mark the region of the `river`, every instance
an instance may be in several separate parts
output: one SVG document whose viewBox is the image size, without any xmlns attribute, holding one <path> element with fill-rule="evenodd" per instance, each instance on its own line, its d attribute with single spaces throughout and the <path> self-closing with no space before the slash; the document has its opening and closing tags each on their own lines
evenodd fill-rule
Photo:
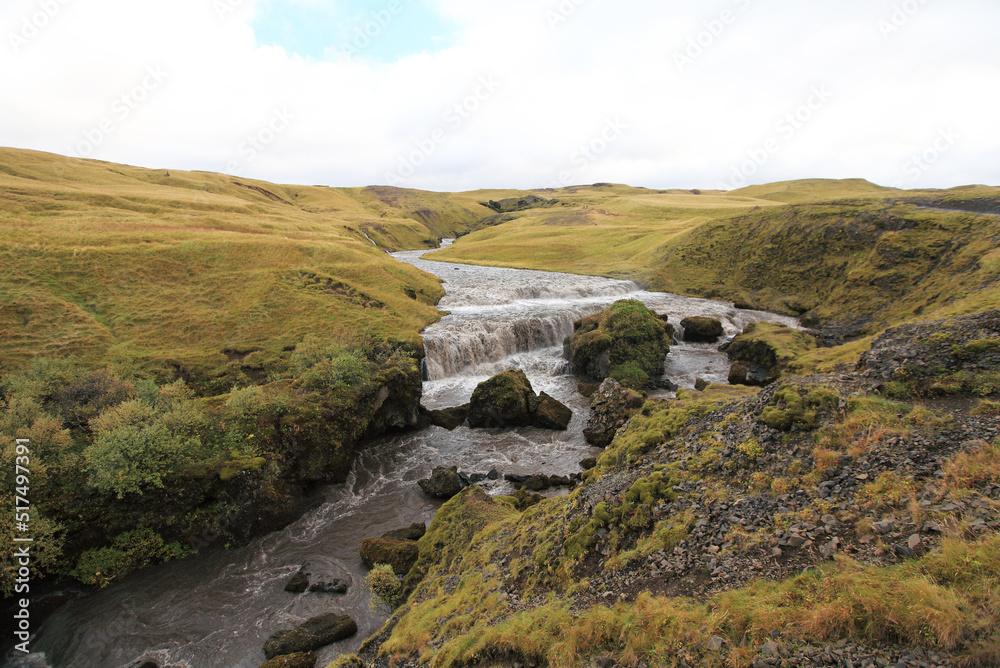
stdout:
<svg viewBox="0 0 1000 668">
<path fill-rule="evenodd" d="M 423 251 L 394 253 L 394 257 L 443 278 L 446 294 L 438 307 L 450 314 L 423 332 L 427 356 L 423 404 L 432 410 L 466 403 L 478 382 L 515 365 L 525 370 L 536 392 L 545 391 L 573 409 L 575 415 L 566 433 L 524 427 L 506 431 L 460 428 L 451 432 L 436 427 L 385 437 L 361 452 L 346 483 L 324 488 L 319 506 L 286 528 L 233 550 L 217 549 L 137 573 L 101 591 L 66 604 L 43 624 L 31 645 L 34 653 L 11 664 L 18 667 L 127 668 L 151 661 L 162 668 L 256 668 L 265 661 L 261 645 L 276 631 L 293 628 L 310 617 L 329 612 L 349 614 L 359 623 L 358 636 L 319 651 L 319 667 L 356 648 L 386 620 L 386 611 L 371 607 L 358 550 L 363 539 L 417 522 L 430 522 L 441 503 L 424 497 L 415 483 L 438 465 L 457 466 L 463 471 L 565 475 L 580 471 L 578 462 L 599 452 L 585 442 L 582 432 L 588 409 L 562 356 L 562 342 L 575 320 L 623 298 L 638 298 L 677 325 L 684 316 L 705 315 L 720 318 L 729 337 L 750 322 L 764 320 L 794 325 L 794 319 L 758 312 L 737 310 L 730 304 L 643 291 L 630 281 L 543 272 L 440 263 L 422 259 Z M 681 343 L 672 347 L 665 375 L 682 387 L 693 387 L 696 375 L 713 382 L 725 382 L 730 364 L 714 345 Z M 306 563 L 315 580 L 337 578 L 351 583 L 347 595 L 285 593 L 285 581 Z M 486 488 L 492 494 L 510 492 L 502 480 Z"/>
</svg>

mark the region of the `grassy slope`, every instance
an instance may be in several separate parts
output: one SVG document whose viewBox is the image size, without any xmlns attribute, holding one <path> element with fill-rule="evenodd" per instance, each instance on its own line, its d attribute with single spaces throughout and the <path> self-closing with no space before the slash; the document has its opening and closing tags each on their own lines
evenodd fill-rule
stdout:
<svg viewBox="0 0 1000 668">
<path fill-rule="evenodd" d="M 488 210 L 451 199 L 448 195 L 395 189 L 340 189 L 275 185 L 217 174 L 143 169 L 14 149 L 0 149 L 0 252 L 5 270 L 0 278 L 0 340 L 5 345 L 1 368 L 9 370 L 36 355 L 75 357 L 90 366 L 137 363 L 155 371 L 178 363 L 199 371 L 212 371 L 228 362 L 222 350 L 260 350 L 263 357 L 273 356 L 311 332 L 349 340 L 365 333 L 415 341 L 419 330 L 439 316 L 433 305 L 442 293 L 436 279 L 387 257 L 382 249 L 432 247 L 438 238 L 455 235 Z M 362 231 L 381 245 L 376 249 Z"/>
<path fill-rule="evenodd" d="M 630 278 L 658 290 L 748 302 L 767 309 L 796 314 L 808 312 L 818 322 L 844 324 L 844 334 L 865 334 L 915 316 L 933 317 L 978 311 L 1000 302 L 998 289 L 1000 217 L 936 210 L 934 206 L 988 208 L 1000 195 L 998 187 L 970 186 L 943 191 L 901 191 L 877 186 L 861 179 L 839 181 L 814 179 L 748 187 L 727 193 L 662 192 L 616 186 L 568 188 L 548 194 L 562 201 L 561 207 L 523 212 L 516 220 L 475 232 L 429 257 L 440 260 L 552 270 Z"/>
</svg>

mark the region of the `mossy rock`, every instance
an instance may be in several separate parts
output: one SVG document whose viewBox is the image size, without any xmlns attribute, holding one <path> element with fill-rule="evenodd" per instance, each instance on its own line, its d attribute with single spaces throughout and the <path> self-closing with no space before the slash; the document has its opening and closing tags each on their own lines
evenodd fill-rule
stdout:
<svg viewBox="0 0 1000 668">
<path fill-rule="evenodd" d="M 572 410 L 560 402 L 544 392 L 542 392 L 539 397 L 533 423 L 537 427 L 556 430 L 566 430 L 568 427 L 573 415 Z"/>
<path fill-rule="evenodd" d="M 428 411 L 428 415 L 432 424 L 446 429 L 451 431 L 461 426 L 466 420 L 469 414 L 470 404 L 466 404 L 456 407 L 432 411 Z"/>
<path fill-rule="evenodd" d="M 730 383 L 761 386 L 770 384 L 779 378 L 782 372 L 799 357 L 817 348 L 818 344 L 816 337 L 809 333 L 782 325 L 763 323 L 751 323 L 723 349 L 734 364 L 734 371 L 731 371 Z M 735 368 L 736 363 L 746 370 L 746 380 L 739 382 L 741 370 Z"/>
<path fill-rule="evenodd" d="M 419 554 L 418 544 L 414 541 L 391 538 L 368 538 L 363 541 L 360 552 L 362 559 L 366 566 L 370 568 L 377 564 L 387 564 L 392 567 L 395 573 L 400 576 L 405 576 L 418 558 Z"/>
<path fill-rule="evenodd" d="M 650 377 L 658 377 L 662 375 L 665 358 L 669 351 L 669 344 L 672 339 L 673 327 L 638 300 L 620 300 L 599 313 L 582 319 L 575 323 L 574 332 L 564 343 L 565 353 L 572 363 L 576 374 L 587 380 L 599 382 L 613 374 L 613 370 L 618 369 L 618 374 L 628 378 L 639 377 L 634 371 L 638 370 Z"/>
<path fill-rule="evenodd" d="M 294 630 L 275 633 L 264 645 L 264 652 L 267 659 L 300 653 L 308 653 L 312 651 L 355 635 L 358 630 L 356 622 L 349 616 L 329 613 L 312 618 Z"/>
<path fill-rule="evenodd" d="M 423 492 L 427 495 L 435 498 L 447 500 L 455 496 L 466 486 L 465 482 L 456 470 L 438 467 L 434 469 L 430 478 L 419 480 L 418 484 Z"/>
<path fill-rule="evenodd" d="M 425 535 L 427 526 L 423 523 L 415 523 L 406 528 L 392 531 L 386 533 L 381 537 L 391 539 L 417 541 Z"/>
<path fill-rule="evenodd" d="M 687 342 L 714 343 L 718 341 L 724 334 L 723 326 L 720 320 L 713 318 L 697 316 L 686 318 L 681 321 L 681 325 L 683 329 L 683 340 Z"/>
<path fill-rule="evenodd" d="M 310 651 L 278 656 L 262 664 L 259 668 L 314 668 L 318 660 L 316 654 Z"/>
<path fill-rule="evenodd" d="M 524 372 L 518 368 L 501 373 L 478 385 L 472 396 L 468 416 L 469 426 L 476 428 L 530 426 L 533 422 L 533 414 L 537 404 L 537 398 Z"/>
</svg>

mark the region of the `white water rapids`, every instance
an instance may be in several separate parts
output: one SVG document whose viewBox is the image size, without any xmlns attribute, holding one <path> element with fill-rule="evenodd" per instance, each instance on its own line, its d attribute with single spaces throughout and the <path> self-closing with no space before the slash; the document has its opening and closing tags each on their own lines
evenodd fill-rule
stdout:
<svg viewBox="0 0 1000 668">
<path fill-rule="evenodd" d="M 764 320 L 795 324 L 793 319 L 758 312 L 740 311 L 728 304 L 641 291 L 634 283 L 595 277 L 439 263 L 421 259 L 422 252 L 402 252 L 394 256 L 442 278 L 447 292 L 439 307 L 451 313 L 424 332 L 428 380 L 424 384 L 424 405 L 432 409 L 467 403 L 477 383 L 508 367 L 524 368 L 537 392 L 546 391 L 575 411 L 569 431 L 557 432 L 528 428 L 503 431 L 460 428 L 450 433 L 437 427 L 383 438 L 359 454 L 348 483 L 322 489 L 319 506 L 285 529 L 263 537 L 242 548 L 224 550 L 220 544 L 196 556 L 143 571 L 101 591 L 66 604 L 43 624 L 32 641 L 33 654 L 8 665 L 89 668 L 134 667 L 150 660 L 162 668 L 255 668 L 265 661 L 261 645 L 276 631 L 291 629 L 314 615 L 340 611 L 357 619 L 360 633 L 354 638 L 320 650 L 318 665 L 325 665 L 342 653 L 354 650 L 385 621 L 384 611 L 371 612 L 359 550 L 362 539 L 417 522 L 429 522 L 441 503 L 424 498 L 415 483 L 437 466 L 457 466 L 466 472 L 570 474 L 579 471 L 579 461 L 598 452 L 586 444 L 581 434 L 588 409 L 562 356 L 562 343 L 577 319 L 624 298 L 640 299 L 677 325 L 684 316 L 705 315 L 720 318 L 729 337 L 750 322 Z M 677 344 L 668 357 L 666 376 L 681 386 L 693 386 L 695 376 L 724 383 L 730 366 L 714 345 Z M 339 578 L 351 584 L 347 595 L 285 593 L 284 582 L 306 562 L 315 579 Z M 487 490 L 491 493 L 510 491 L 502 480 Z"/>
</svg>

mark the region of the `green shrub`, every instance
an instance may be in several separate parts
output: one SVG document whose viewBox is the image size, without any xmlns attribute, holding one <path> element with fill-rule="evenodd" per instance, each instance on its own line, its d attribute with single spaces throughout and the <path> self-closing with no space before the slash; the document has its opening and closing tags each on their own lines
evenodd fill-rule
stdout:
<svg viewBox="0 0 1000 668">
<path fill-rule="evenodd" d="M 149 528 L 143 528 L 121 534 L 115 538 L 112 546 L 88 550 L 81 555 L 74 570 L 70 574 L 84 583 L 104 587 L 147 565 L 184 556 L 188 552 L 178 543 L 166 544 L 162 537 Z"/>
<path fill-rule="evenodd" d="M 90 423 L 95 435 L 93 443 L 83 451 L 91 483 L 102 492 L 115 494 L 120 499 L 130 493 L 141 493 L 145 487 L 163 487 L 167 477 L 194 461 L 201 448 L 200 437 L 183 434 L 177 425 L 188 426 L 189 420 L 172 412 L 166 414 L 158 413 L 155 408 L 140 400 L 130 400 L 107 410 Z"/>
<path fill-rule="evenodd" d="M 365 585 L 372 594 L 370 605 L 373 612 L 377 609 L 378 601 L 392 609 L 398 607 L 403 601 L 405 597 L 405 591 L 402 579 L 395 574 L 393 567 L 387 564 L 375 564 L 365 577 Z"/>
</svg>

